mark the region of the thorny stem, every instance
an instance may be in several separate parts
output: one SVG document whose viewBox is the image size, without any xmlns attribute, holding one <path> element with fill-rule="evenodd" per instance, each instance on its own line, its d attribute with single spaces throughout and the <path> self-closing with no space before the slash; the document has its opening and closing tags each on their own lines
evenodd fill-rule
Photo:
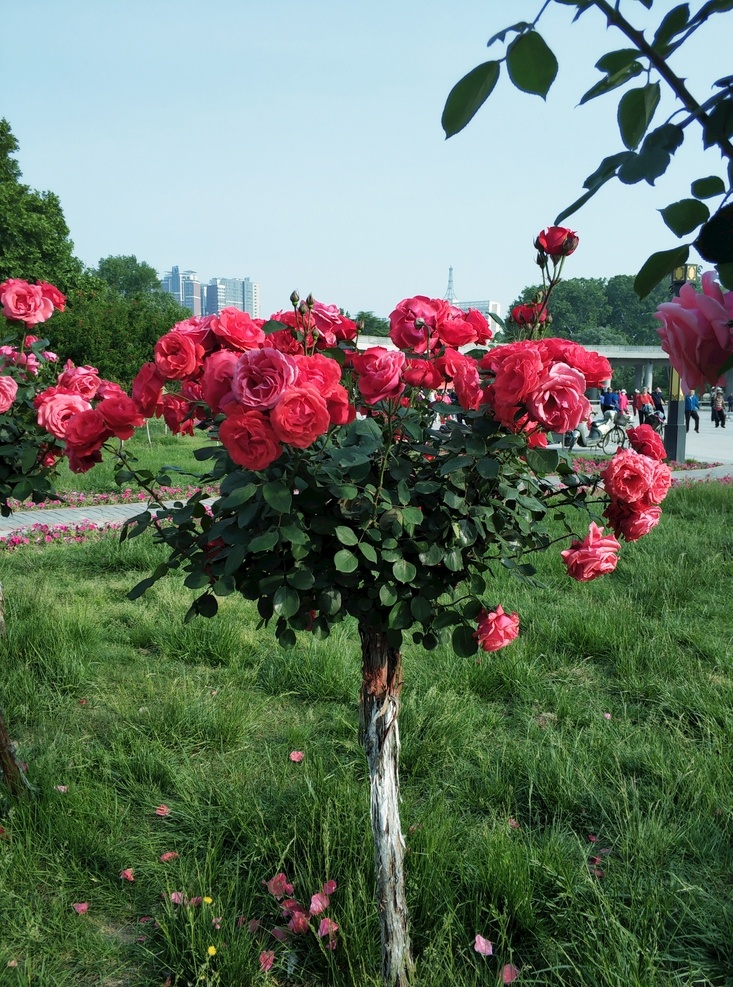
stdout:
<svg viewBox="0 0 733 987">
<path fill-rule="evenodd" d="M 634 28 L 621 14 L 618 9 L 613 7 L 605 0 L 591 0 L 592 5 L 596 7 L 607 16 L 608 23 L 612 24 L 622 32 L 652 64 L 686 108 L 699 122 L 706 132 L 710 124 L 710 117 L 690 93 L 682 80 L 674 73 L 665 60 L 645 39 L 643 33 Z M 733 146 L 729 139 L 721 136 L 714 141 L 729 160 L 733 161 Z"/>
</svg>

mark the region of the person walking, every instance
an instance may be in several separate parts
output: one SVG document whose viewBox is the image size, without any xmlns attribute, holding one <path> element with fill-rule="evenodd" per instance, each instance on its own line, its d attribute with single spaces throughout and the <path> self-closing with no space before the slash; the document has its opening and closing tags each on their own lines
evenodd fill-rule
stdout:
<svg viewBox="0 0 733 987">
<path fill-rule="evenodd" d="M 712 418 L 716 428 L 720 427 L 725 428 L 726 415 L 725 412 L 725 398 L 722 390 L 719 386 L 711 395 Z"/>
<path fill-rule="evenodd" d="M 661 389 L 658 385 L 651 394 L 655 410 L 664 418 L 666 418 L 664 410 L 665 403 Z"/>
<path fill-rule="evenodd" d="M 733 391 L 726 397 L 727 399 L 728 413 L 733 413 Z"/>
<path fill-rule="evenodd" d="M 640 425 L 644 423 L 647 415 L 654 412 L 654 403 L 648 387 L 644 386 L 639 394 L 635 392 L 634 399 L 634 408 L 638 413 Z"/>
<path fill-rule="evenodd" d="M 695 424 L 695 432 L 699 434 L 699 400 L 693 388 L 685 397 L 684 402 L 685 419 L 686 427 L 686 432 L 689 432 L 691 418 Z"/>
<path fill-rule="evenodd" d="M 622 389 L 619 394 L 619 409 L 621 413 L 625 415 L 627 412 L 629 404 L 629 399 L 626 390 Z"/>
</svg>

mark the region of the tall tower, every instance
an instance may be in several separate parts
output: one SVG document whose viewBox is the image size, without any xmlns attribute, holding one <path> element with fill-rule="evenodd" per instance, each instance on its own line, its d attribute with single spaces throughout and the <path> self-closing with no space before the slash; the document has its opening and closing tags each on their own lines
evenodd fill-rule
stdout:
<svg viewBox="0 0 733 987">
<path fill-rule="evenodd" d="M 446 300 L 452 305 L 458 305 L 458 300 L 455 296 L 453 277 L 453 267 L 449 266 L 448 284 L 444 300 Z"/>
</svg>

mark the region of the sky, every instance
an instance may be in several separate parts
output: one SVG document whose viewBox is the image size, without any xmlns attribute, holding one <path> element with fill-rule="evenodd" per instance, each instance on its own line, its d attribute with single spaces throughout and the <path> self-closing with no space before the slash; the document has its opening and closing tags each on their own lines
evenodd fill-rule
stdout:
<svg viewBox="0 0 733 987">
<path fill-rule="evenodd" d="M 504 71 L 495 91 L 466 129 L 446 142 L 440 121 L 451 86 L 479 63 L 503 55 L 503 46 L 485 47 L 490 36 L 515 22 L 535 19 L 541 0 L 299 0 L 3 0 L 3 31 L 6 42 L 0 55 L 0 110 L 21 145 L 17 158 L 26 185 L 58 194 L 77 254 L 90 267 L 107 255 L 134 255 L 163 273 L 174 265 L 197 272 L 202 283 L 213 277 L 249 277 L 261 285 L 262 316 L 287 306 L 293 288 L 354 313 L 363 309 L 385 318 L 402 298 L 418 294 L 444 298 L 451 265 L 458 301 L 490 298 L 506 309 L 526 285 L 538 282 L 533 240 L 581 192 L 583 183 L 604 157 L 623 149 L 615 120 L 620 90 L 578 107 L 580 97 L 601 76 L 593 65 L 604 52 L 629 46 L 594 8 L 572 24 L 573 7 L 552 3 L 537 27 L 560 61 L 559 74 L 546 100 L 514 90 Z M 702 152 L 698 134 L 692 131 L 657 186 L 609 184 L 566 223 L 579 233 L 580 245 L 565 267 L 565 277 L 605 277 L 635 273 L 649 254 L 678 244 L 656 210 L 688 195 L 691 179 L 724 172 L 717 151 Z M 729 20 L 724 13 L 705 25 L 672 61 L 700 102 L 710 97 L 712 82 L 730 72 Z M 623 0 L 621 8 L 640 27 L 657 23 L 676 3 L 656 0 L 651 14 L 636 0 Z M 654 122 L 662 124 L 674 107 L 671 99 L 661 104 Z"/>
</svg>

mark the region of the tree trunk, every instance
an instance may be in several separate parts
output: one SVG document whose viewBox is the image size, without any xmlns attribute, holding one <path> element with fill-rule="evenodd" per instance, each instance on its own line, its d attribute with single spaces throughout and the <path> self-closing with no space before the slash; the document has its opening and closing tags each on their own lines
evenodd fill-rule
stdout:
<svg viewBox="0 0 733 987">
<path fill-rule="evenodd" d="M 359 622 L 362 651 L 362 684 L 360 694 L 360 741 L 365 749 L 370 779 L 370 812 L 374 844 L 378 904 L 382 953 L 382 977 L 387 986 L 406 987 L 411 981 L 413 966 L 410 945 L 403 865 L 405 846 L 399 818 L 399 788 L 398 765 L 400 748 L 398 726 L 399 699 L 402 682 L 401 653 L 389 646 L 383 629 L 368 626 Z"/>
</svg>

